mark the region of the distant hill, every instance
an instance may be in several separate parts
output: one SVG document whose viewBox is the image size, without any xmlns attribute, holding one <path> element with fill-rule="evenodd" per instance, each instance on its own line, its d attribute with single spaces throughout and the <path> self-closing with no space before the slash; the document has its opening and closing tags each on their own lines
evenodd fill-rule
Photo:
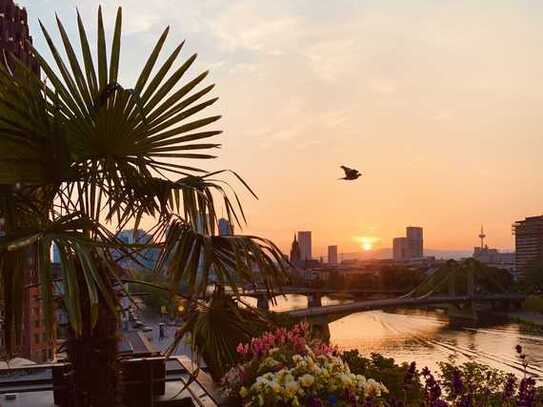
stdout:
<svg viewBox="0 0 543 407">
<path fill-rule="evenodd" d="M 343 253 L 342 256 L 343 260 L 362 259 L 388 259 L 392 258 L 392 248 L 382 248 L 366 252 L 361 252 Z M 432 256 L 438 259 L 457 259 L 471 257 L 474 251 L 470 250 L 447 250 L 425 249 L 423 254 L 426 256 Z"/>
</svg>

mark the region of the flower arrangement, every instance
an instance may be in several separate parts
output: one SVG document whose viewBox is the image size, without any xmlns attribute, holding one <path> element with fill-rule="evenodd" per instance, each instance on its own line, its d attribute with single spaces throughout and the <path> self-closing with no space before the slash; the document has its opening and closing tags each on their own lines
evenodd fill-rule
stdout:
<svg viewBox="0 0 543 407">
<path fill-rule="evenodd" d="M 351 372 L 348 366 L 340 357 L 336 349 L 310 337 L 308 324 L 298 324 L 290 330 L 279 328 L 272 332 L 268 332 L 257 338 L 252 338 L 249 343 L 238 345 L 237 351 L 243 361 L 227 372 L 222 381 L 223 395 L 236 405 L 251 406 L 309 406 L 313 407 L 336 406 L 347 406 L 378 405 L 383 395 L 388 392 L 387 388 L 379 382 Z"/>
</svg>

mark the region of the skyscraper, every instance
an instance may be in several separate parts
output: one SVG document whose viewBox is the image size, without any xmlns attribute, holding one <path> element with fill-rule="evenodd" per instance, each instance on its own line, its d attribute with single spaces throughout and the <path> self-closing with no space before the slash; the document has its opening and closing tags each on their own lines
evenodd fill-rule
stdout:
<svg viewBox="0 0 543 407">
<path fill-rule="evenodd" d="M 406 228 L 406 237 L 398 237 L 393 239 L 393 260 L 400 261 L 417 258 L 421 258 L 424 256 L 423 241 L 423 228 L 410 226 Z"/>
<path fill-rule="evenodd" d="M 400 261 L 404 260 L 408 258 L 408 243 L 407 238 L 403 237 L 398 237 L 393 239 L 393 259 L 396 261 Z"/>
<path fill-rule="evenodd" d="M 515 270 L 518 272 L 524 272 L 530 267 L 543 261 L 543 215 L 541 216 L 528 217 L 523 220 L 515 222 L 513 226 L 513 232 L 515 236 L 516 257 L 515 258 Z"/>
<path fill-rule="evenodd" d="M 298 241 L 300 249 L 301 259 L 303 261 L 307 261 L 312 259 L 312 231 L 298 231 Z"/>
<path fill-rule="evenodd" d="M 328 246 L 328 264 L 332 265 L 336 265 L 338 262 L 338 246 L 336 245 L 330 245 L 332 246 Z"/>
<path fill-rule="evenodd" d="M 231 223 L 228 219 L 224 218 L 220 218 L 218 221 L 218 226 L 219 234 L 220 236 L 231 235 L 233 234 L 233 227 Z"/>
<path fill-rule="evenodd" d="M 406 228 L 406 234 L 408 249 L 408 258 L 423 258 L 423 231 L 422 227 L 413 227 L 411 226 Z"/>
</svg>

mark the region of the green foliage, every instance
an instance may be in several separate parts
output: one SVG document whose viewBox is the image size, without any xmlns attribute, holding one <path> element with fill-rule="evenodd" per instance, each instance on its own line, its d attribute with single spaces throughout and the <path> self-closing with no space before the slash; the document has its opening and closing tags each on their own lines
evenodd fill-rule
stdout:
<svg viewBox="0 0 543 407">
<path fill-rule="evenodd" d="M 406 363 L 399 365 L 391 358 L 387 358 L 377 353 L 372 353 L 370 358 L 363 357 L 358 350 L 350 350 L 342 353 L 341 357 L 349 366 L 351 372 L 372 378 L 384 384 L 390 392 L 387 397 L 393 400 L 404 402 L 406 406 L 419 406 L 423 399 L 423 389 L 417 374 L 408 382 L 405 381 L 409 367 Z"/>
<path fill-rule="evenodd" d="M 543 291 L 543 263 L 540 262 L 530 267 L 524 272 L 522 280 L 522 284 L 527 292 L 539 292 Z"/>
<path fill-rule="evenodd" d="M 543 313 L 543 296 L 531 295 L 525 299 L 525 300 L 522 305 L 522 308 L 527 311 L 539 313 Z"/>
<path fill-rule="evenodd" d="M 213 378 L 218 381 L 237 360 L 236 346 L 240 343 L 249 341 L 251 337 L 257 336 L 270 327 L 270 322 L 259 311 L 248 308 L 240 308 L 232 298 L 217 290 L 208 302 L 199 302 L 189 306 L 185 315 L 185 322 L 178 332 L 170 351 L 174 350 L 185 335 L 190 334 L 193 353 L 199 358 L 203 358 L 207 365 Z"/>
<path fill-rule="evenodd" d="M 440 375 L 442 383 L 442 389 L 445 392 L 447 400 L 453 402 L 458 400 L 460 394 L 469 394 L 473 406 L 496 407 L 506 405 L 503 399 L 504 385 L 508 379 L 508 374 L 485 365 L 475 362 L 467 362 L 459 366 L 450 362 L 440 362 Z M 461 388 L 455 388 L 455 382 L 456 386 Z"/>
</svg>

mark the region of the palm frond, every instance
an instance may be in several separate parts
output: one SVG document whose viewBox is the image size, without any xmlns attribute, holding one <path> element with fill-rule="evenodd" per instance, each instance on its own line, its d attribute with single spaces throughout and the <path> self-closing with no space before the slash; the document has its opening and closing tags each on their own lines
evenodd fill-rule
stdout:
<svg viewBox="0 0 543 407">
<path fill-rule="evenodd" d="M 254 236 L 237 235 L 225 236 L 211 236 L 196 232 L 191 225 L 180 219 L 173 219 L 168 225 L 160 256 L 155 269 L 168 277 L 172 291 L 175 292 L 182 284 L 187 286 L 188 295 L 192 297 L 198 297 L 204 294 L 209 284 L 214 283 L 231 286 L 237 292 L 238 287 L 245 284 L 261 284 L 270 291 L 285 284 L 289 278 L 286 266 L 286 262 L 280 250 L 269 240 Z"/>
</svg>

